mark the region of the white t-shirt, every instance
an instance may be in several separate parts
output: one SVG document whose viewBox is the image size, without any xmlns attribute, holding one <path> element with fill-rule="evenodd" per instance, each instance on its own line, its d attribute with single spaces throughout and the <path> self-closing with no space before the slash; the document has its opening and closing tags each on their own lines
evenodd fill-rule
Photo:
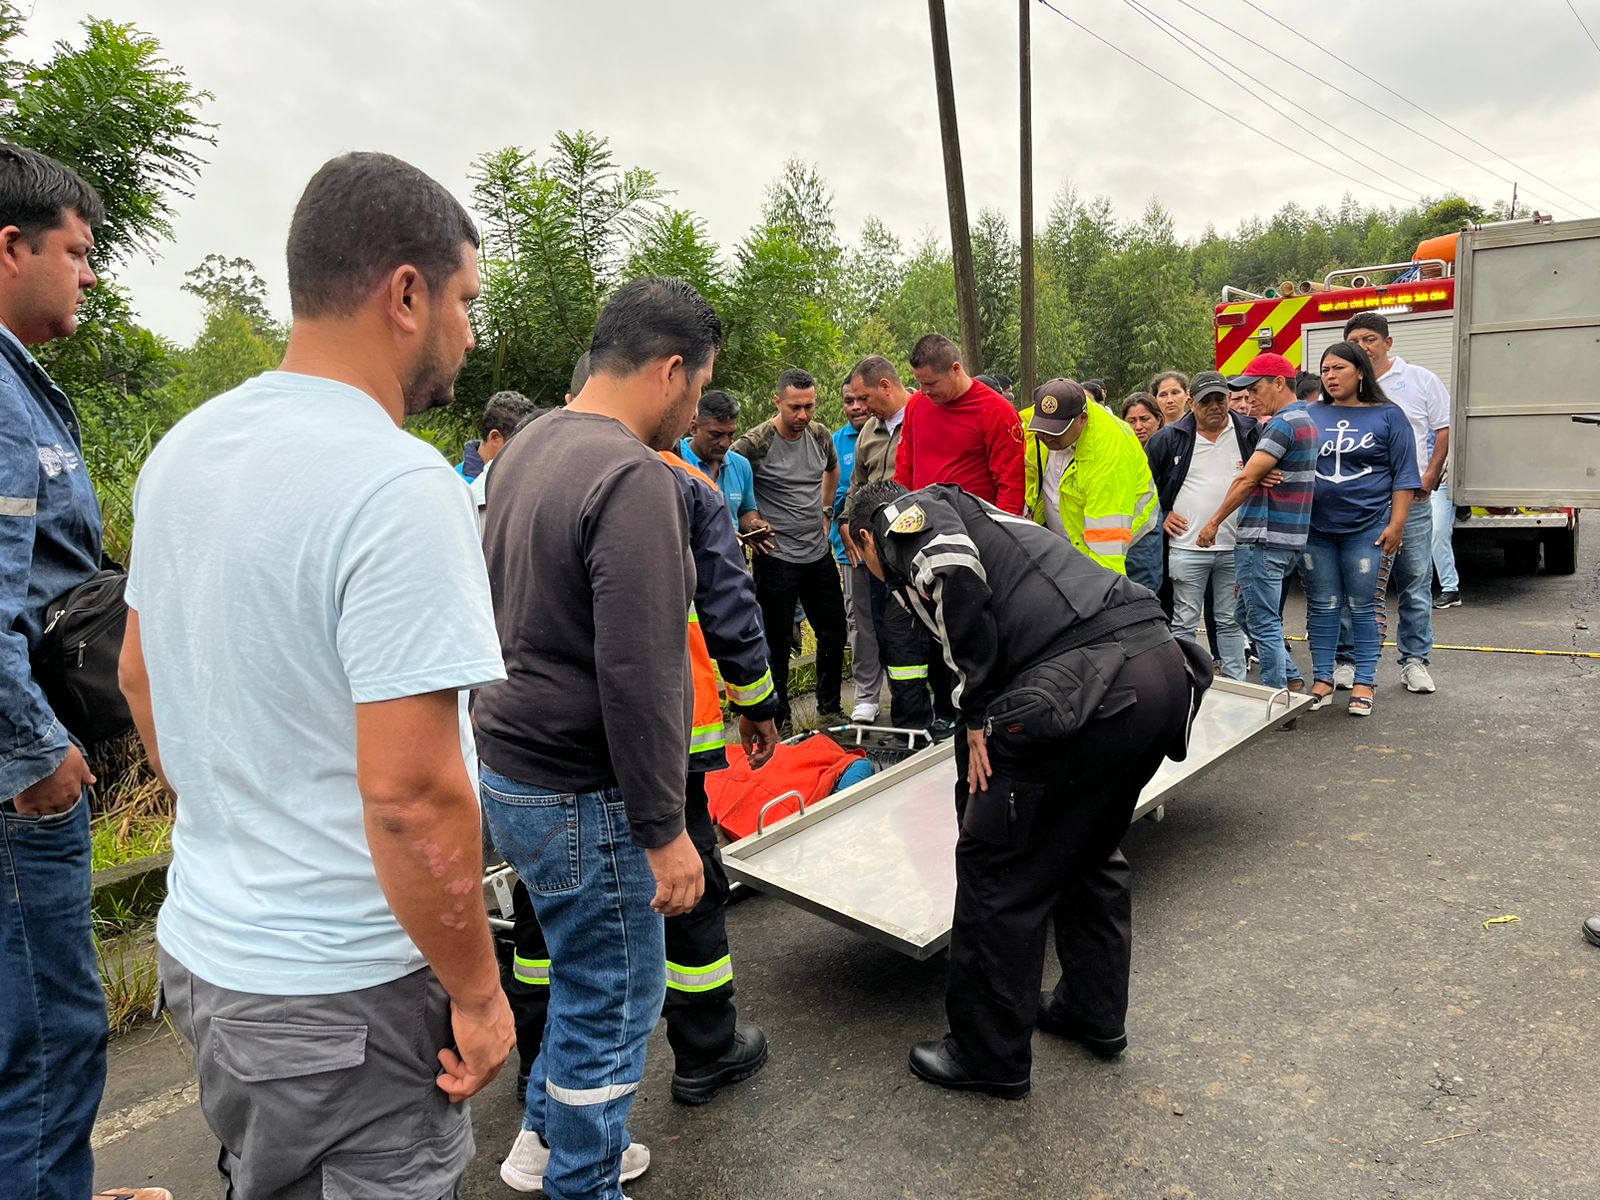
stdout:
<svg viewBox="0 0 1600 1200">
<path fill-rule="evenodd" d="M 1231 419 L 1214 443 L 1196 428 L 1194 447 L 1189 469 L 1175 503 L 1174 510 L 1189 520 L 1185 534 L 1170 540 L 1170 547 L 1192 550 L 1201 550 L 1197 543 L 1198 534 L 1220 506 L 1230 486 L 1243 467 L 1243 458 L 1236 430 Z M 1236 541 L 1238 515 L 1237 510 L 1221 524 L 1212 550 L 1222 551 L 1234 549 Z"/>
<path fill-rule="evenodd" d="M 1076 444 L 1065 449 L 1050 451 L 1046 460 L 1041 494 L 1044 498 L 1043 508 L 1046 528 L 1064 537 L 1070 537 L 1062 519 L 1060 508 L 1060 491 L 1065 472 L 1075 458 Z"/>
<path fill-rule="evenodd" d="M 1449 428 L 1451 421 L 1451 397 L 1439 377 L 1426 368 L 1408 363 L 1399 356 L 1392 356 L 1389 369 L 1379 380 L 1381 388 L 1403 411 L 1417 443 L 1419 475 L 1426 470 L 1431 453 L 1432 434 L 1436 431 Z"/>
<path fill-rule="evenodd" d="M 486 485 L 489 472 L 493 465 L 493 460 L 484 463 L 482 470 L 468 485 L 472 499 L 481 541 L 481 535 L 486 503 Z"/>
<path fill-rule="evenodd" d="M 163 437 L 140 475 L 134 497 L 137 540 L 126 597 L 139 616 L 163 767 L 178 796 L 172 868 L 157 930 L 161 946 L 195 974 L 217 986 L 260 994 L 327 994 L 371 987 L 409 974 L 425 961 L 386 903 L 374 871 L 356 779 L 355 705 L 489 683 L 505 678 L 470 493 L 437 450 L 397 428 L 375 400 L 350 386 L 319 378 L 273 371 L 204 404 Z M 462 690 L 460 733 L 469 773 L 476 767 Z"/>
</svg>

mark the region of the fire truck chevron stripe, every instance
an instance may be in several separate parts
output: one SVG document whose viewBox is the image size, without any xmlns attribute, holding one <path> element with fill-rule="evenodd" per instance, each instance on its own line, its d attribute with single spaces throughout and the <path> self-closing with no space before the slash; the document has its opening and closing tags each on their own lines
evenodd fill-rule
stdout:
<svg viewBox="0 0 1600 1200">
<path fill-rule="evenodd" d="M 1272 339 L 1271 351 L 1282 354 L 1297 366 L 1301 366 L 1300 327 L 1307 315 L 1308 295 L 1269 302 L 1258 301 L 1250 305 L 1244 329 L 1245 335 L 1226 356 L 1221 342 L 1218 349 L 1218 369 L 1225 375 L 1239 374 L 1256 354 L 1264 352 L 1257 335 L 1263 327 L 1271 329 Z"/>
</svg>

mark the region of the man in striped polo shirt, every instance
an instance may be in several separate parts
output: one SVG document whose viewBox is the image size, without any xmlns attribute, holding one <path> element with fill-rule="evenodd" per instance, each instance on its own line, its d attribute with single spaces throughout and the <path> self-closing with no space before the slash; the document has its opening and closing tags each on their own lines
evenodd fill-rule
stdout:
<svg viewBox="0 0 1600 1200">
<path fill-rule="evenodd" d="M 1249 363 L 1243 375 L 1227 381 L 1235 389 L 1247 389 L 1256 410 L 1267 420 L 1254 451 L 1197 541 L 1202 548 L 1213 544 L 1223 520 L 1239 509 L 1235 555 L 1236 575 L 1261 663 L 1261 682 L 1267 686 L 1302 691 L 1305 683 L 1284 642 L 1281 617 L 1285 582 L 1305 547 L 1309 530 L 1317 449 L 1317 426 L 1293 388 L 1297 370 L 1283 355 L 1261 354 Z"/>
</svg>

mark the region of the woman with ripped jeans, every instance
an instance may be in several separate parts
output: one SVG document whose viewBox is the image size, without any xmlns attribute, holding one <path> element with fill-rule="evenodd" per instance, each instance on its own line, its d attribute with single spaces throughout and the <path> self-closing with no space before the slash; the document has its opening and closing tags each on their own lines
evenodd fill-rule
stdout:
<svg viewBox="0 0 1600 1200">
<path fill-rule="evenodd" d="M 1314 670 L 1313 709 L 1330 705 L 1341 611 L 1348 600 L 1353 623 L 1355 682 L 1348 714 L 1364 718 L 1372 712 L 1387 580 L 1394 556 L 1402 544 L 1407 515 L 1420 482 L 1413 438 L 1403 412 L 1382 391 L 1368 356 L 1356 345 L 1341 342 L 1329 347 L 1321 357 L 1322 401 L 1308 406 L 1320 433 L 1310 532 L 1305 550 L 1308 620 Z"/>
</svg>

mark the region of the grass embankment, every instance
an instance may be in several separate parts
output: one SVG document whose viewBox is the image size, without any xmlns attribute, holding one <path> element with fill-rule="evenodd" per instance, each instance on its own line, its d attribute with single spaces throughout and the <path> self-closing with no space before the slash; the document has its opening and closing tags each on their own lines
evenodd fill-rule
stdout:
<svg viewBox="0 0 1600 1200">
<path fill-rule="evenodd" d="M 99 781 L 92 790 L 91 842 L 92 868 L 98 872 L 169 851 L 173 817 L 172 799 L 152 773 L 136 737 L 130 735 L 99 750 L 92 765 Z M 158 990 L 153 920 L 160 890 L 104 890 L 95 896 L 93 915 L 94 935 L 112 1032 L 122 1032 L 150 1016 Z"/>
</svg>

